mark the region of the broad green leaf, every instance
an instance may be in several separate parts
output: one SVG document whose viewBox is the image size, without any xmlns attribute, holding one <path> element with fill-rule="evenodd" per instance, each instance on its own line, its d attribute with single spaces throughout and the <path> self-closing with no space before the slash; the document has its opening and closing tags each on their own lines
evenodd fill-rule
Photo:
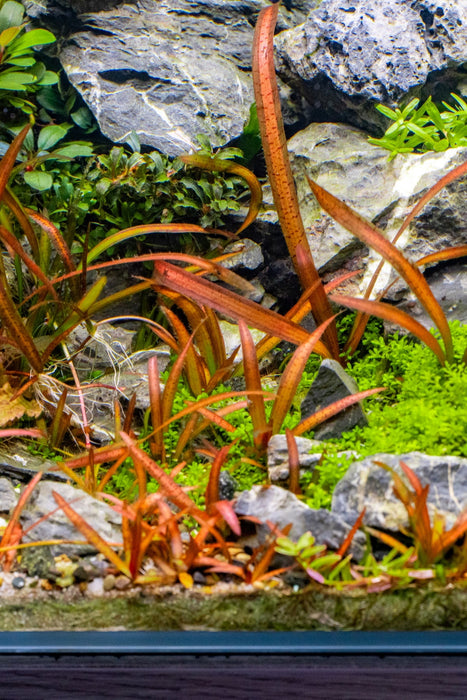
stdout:
<svg viewBox="0 0 467 700">
<path fill-rule="evenodd" d="M 381 104 L 377 104 L 379 105 L 376 105 L 376 109 L 385 116 L 394 121 L 398 120 L 400 116 L 400 112 L 399 114 L 393 110 L 386 106 Z"/>
<path fill-rule="evenodd" d="M 31 187 L 36 190 L 41 191 L 45 191 L 51 188 L 53 184 L 53 178 L 51 174 L 47 172 L 39 171 L 31 171 L 27 172 L 24 172 L 23 175 L 25 182 Z"/>
<path fill-rule="evenodd" d="M 93 119 L 92 115 L 90 111 L 87 106 L 83 106 L 69 114 L 74 123 L 82 129 L 85 130 L 89 129 L 93 123 Z"/>
<path fill-rule="evenodd" d="M 59 125 L 50 125 L 42 128 L 39 134 L 37 142 L 38 150 L 42 151 L 45 150 L 49 150 L 59 141 L 65 137 L 71 126 Z"/>
<path fill-rule="evenodd" d="M 10 65 L 20 67 L 31 67 L 35 65 L 36 61 L 34 57 L 32 56 L 25 56 L 27 57 L 22 57 L 14 59 L 9 60 L 8 63 Z"/>
<path fill-rule="evenodd" d="M 88 157 L 93 155 L 93 149 L 91 145 L 75 143 L 71 143 L 73 144 L 66 145 L 55 150 L 50 155 L 56 155 L 65 156 L 70 158 L 81 157 Z"/>
<path fill-rule="evenodd" d="M 12 0 L 8 0 L 3 5 L 0 11 L 0 30 L 3 31 L 11 27 L 17 27 L 22 24 L 24 13 L 24 7 L 19 2 L 15 2 Z"/>
<path fill-rule="evenodd" d="M 420 101 L 419 99 L 415 98 L 414 97 L 402 111 L 402 119 L 406 119 L 411 112 L 417 107 Z"/>
<path fill-rule="evenodd" d="M 43 29 L 33 29 L 16 39 L 9 47 L 8 52 L 9 56 L 14 57 L 20 55 L 32 47 L 54 43 L 56 40 L 55 36 L 50 31 Z"/>
<path fill-rule="evenodd" d="M 5 73 L 0 73 L 0 89 L 5 90 L 23 91 L 27 88 L 23 86 L 34 83 L 36 79 L 34 75 L 17 71 Z"/>
<path fill-rule="evenodd" d="M 55 72 L 46 70 L 43 75 L 38 81 L 37 84 L 41 86 L 46 86 L 56 84 L 58 81 L 58 76 Z"/>
</svg>

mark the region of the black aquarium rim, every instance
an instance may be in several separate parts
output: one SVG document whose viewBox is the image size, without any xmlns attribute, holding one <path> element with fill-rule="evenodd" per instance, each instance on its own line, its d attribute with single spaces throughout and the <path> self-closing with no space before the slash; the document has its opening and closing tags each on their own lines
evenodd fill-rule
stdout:
<svg viewBox="0 0 467 700">
<path fill-rule="evenodd" d="M 360 654 L 373 655 L 446 655 L 467 654 L 467 631 L 438 631 L 400 632 L 396 631 L 300 632 L 232 632 L 176 631 L 159 632 L 143 631 L 59 631 L 53 632 L 19 631 L 15 632 L 0 632 L 0 654 L 105 654 L 120 655 L 149 654 L 167 655 L 178 654 L 215 654 L 219 655 L 242 654 L 268 655 L 275 654 L 356 655 Z"/>
</svg>

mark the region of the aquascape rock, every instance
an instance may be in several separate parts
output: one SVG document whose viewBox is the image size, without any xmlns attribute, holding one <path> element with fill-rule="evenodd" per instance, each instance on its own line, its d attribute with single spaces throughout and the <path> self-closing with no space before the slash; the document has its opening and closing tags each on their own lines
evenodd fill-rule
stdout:
<svg viewBox="0 0 467 700">
<path fill-rule="evenodd" d="M 347 291 L 354 294 L 364 291 L 380 259 L 377 254 L 369 250 L 352 234 L 338 224 L 320 208 L 310 189 L 306 176 L 310 177 L 357 212 L 380 227 L 390 240 L 394 237 L 406 216 L 427 190 L 449 171 L 467 160 L 467 148 L 454 148 L 440 153 L 400 154 L 388 162 L 388 151 L 370 144 L 365 133 L 355 128 L 341 124 L 322 123 L 311 125 L 298 133 L 288 141 L 288 148 L 297 189 L 300 208 L 311 249 L 321 274 L 345 268 L 363 270 L 363 275 L 358 284 L 354 279 L 347 283 Z M 410 259 L 415 260 L 444 248 L 467 243 L 465 223 L 467 215 L 467 181 L 462 177 L 443 189 L 424 207 L 398 241 L 397 245 Z M 280 235 L 275 211 L 271 209 L 260 215 L 261 224 L 265 231 L 266 241 Z M 467 286 L 466 267 L 453 262 L 458 278 L 457 301 L 465 297 Z M 379 276 L 376 289 L 381 292 L 396 276 L 390 264 L 385 264 Z M 443 290 L 437 297 L 454 319 L 459 317 L 460 308 L 453 308 L 452 295 Z M 397 300 L 407 293 L 402 282 L 392 288 L 389 298 Z M 269 188 L 265 188 L 265 202 L 272 205 L 272 198 Z M 274 294 L 274 287 L 268 289 L 264 281 L 267 270 L 261 279 L 267 290 Z"/>
<path fill-rule="evenodd" d="M 260 9 L 268 5 L 268 0 L 200 0 L 194 3 L 187 0 L 136 0 L 125 2 L 105 0 L 42 0 L 26 3 L 30 14 L 48 23 L 60 37 L 59 58 L 71 82 L 79 91 L 97 119 L 103 133 L 114 142 L 126 142 L 132 130 L 136 131 L 142 143 L 154 147 L 167 154 L 174 155 L 190 150 L 196 143 L 196 135 L 201 133 L 209 137 L 213 145 L 219 146 L 240 134 L 254 99 L 251 75 L 251 51 L 254 25 Z M 316 5 L 316 0 L 284 3 L 278 28 L 290 27 L 304 20 L 307 10 Z M 301 117 L 297 112 L 290 116 L 293 122 Z M 54 14 L 61 20 L 57 26 L 53 25 Z"/>
<path fill-rule="evenodd" d="M 374 462 L 382 462 L 395 470 L 399 475 L 403 476 L 399 461 L 406 463 L 419 479 L 422 485 L 430 484 L 427 502 L 431 517 L 435 510 L 446 517 L 446 526 L 450 528 L 458 517 L 467 507 L 467 459 L 455 456 L 430 456 L 416 451 L 402 455 L 382 454 L 374 455 L 351 465 L 345 476 L 338 483 L 334 491 L 332 501 L 332 512 L 342 518 L 345 522 L 352 523 L 365 506 L 364 524 L 386 530 L 398 531 L 400 527 L 407 527 L 408 519 L 406 510 L 402 502 L 395 497 L 393 491 L 393 480 L 390 473 Z"/>
<path fill-rule="evenodd" d="M 264 541 L 271 529 L 265 524 L 268 520 L 276 525 L 281 529 L 289 524 L 293 524 L 288 536 L 295 541 L 305 532 L 310 531 L 318 544 L 323 544 L 334 550 L 339 548 L 351 528 L 339 515 L 324 509 L 312 509 L 302 502 L 292 493 L 278 486 L 265 487 L 257 485 L 248 491 L 242 492 L 234 504 L 234 508 L 237 515 L 253 516 L 265 523 L 257 526 L 257 532 L 260 543 Z M 357 532 L 353 540 L 350 551 L 357 560 L 362 559 L 365 540 L 363 533 Z"/>
<path fill-rule="evenodd" d="M 318 121 L 339 121 L 366 128 L 382 122 L 373 106 L 375 102 L 381 102 L 394 107 L 404 95 L 430 95 L 445 98 L 466 81 L 463 66 L 467 60 L 467 0 L 392 0 L 388 2 L 376 2 L 372 0 L 324 0 L 308 16 L 303 24 L 281 33 L 276 39 L 278 73 L 305 97 L 312 109 L 312 119 Z"/>
</svg>

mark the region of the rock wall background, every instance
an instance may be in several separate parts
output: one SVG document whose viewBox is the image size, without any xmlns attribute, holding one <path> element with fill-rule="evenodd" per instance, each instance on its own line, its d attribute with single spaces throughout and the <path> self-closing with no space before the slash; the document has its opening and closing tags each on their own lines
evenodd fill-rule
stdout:
<svg viewBox="0 0 467 700">
<path fill-rule="evenodd" d="M 405 154 L 388 163 L 387 152 L 369 145 L 366 137 L 388 123 L 374 108 L 378 102 L 394 107 L 405 97 L 448 99 L 450 91 L 467 94 L 467 0 L 396 0 L 376 3 L 372 0 L 291 0 L 282 3 L 276 37 L 276 55 L 283 111 L 290 138 L 289 147 L 307 233 L 320 272 L 331 273 L 350 265 L 364 270 L 363 281 L 352 283 L 351 294 L 364 287 L 375 263 L 374 255 L 319 210 L 305 180 L 305 172 L 392 235 L 417 199 L 448 170 L 466 159 L 466 149 L 452 149 L 444 153 Z M 196 148 L 196 134 L 206 134 L 214 146 L 223 145 L 240 135 L 252 102 L 251 51 L 254 27 L 259 11 L 270 3 L 265 0 L 23 0 L 31 18 L 50 26 L 58 37 L 58 56 L 69 78 L 94 113 L 103 134 L 115 142 L 125 142 L 134 129 L 143 144 L 173 155 Z M 442 192 L 420 215 L 399 243 L 413 260 L 446 246 L 467 244 L 465 186 L 461 179 Z M 280 243 L 281 236 L 267 186 L 265 192 L 268 208 L 247 235 L 262 244 L 266 262 L 257 272 L 265 290 L 279 297 L 297 284 L 287 256 Z M 467 275 L 464 264 L 451 263 L 454 273 L 445 294 L 447 311 L 457 302 L 453 315 L 467 320 Z M 402 284 L 392 288 L 392 300 L 410 301 Z M 389 269 L 379 279 L 386 284 L 392 274 Z"/>
</svg>

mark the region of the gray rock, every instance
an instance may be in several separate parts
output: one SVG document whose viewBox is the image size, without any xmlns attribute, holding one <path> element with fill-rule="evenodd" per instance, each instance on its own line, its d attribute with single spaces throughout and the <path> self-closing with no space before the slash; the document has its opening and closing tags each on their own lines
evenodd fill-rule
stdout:
<svg viewBox="0 0 467 700">
<path fill-rule="evenodd" d="M 235 492 L 238 488 L 238 483 L 234 477 L 226 470 L 221 470 L 219 477 L 219 500 L 226 500 L 230 501 L 234 498 Z"/>
<path fill-rule="evenodd" d="M 267 451 L 268 472 L 269 478 L 272 482 L 288 480 L 289 474 L 289 463 L 288 456 L 287 439 L 285 435 L 278 434 L 272 436 L 269 441 Z M 310 450 L 320 444 L 317 440 L 312 440 L 301 437 L 296 437 L 295 440 L 297 445 L 299 456 L 299 462 L 301 471 L 312 471 L 321 458 L 321 453 L 314 453 L 310 454 Z"/>
<path fill-rule="evenodd" d="M 286 435 L 278 434 L 272 436 L 268 444 L 268 475 L 269 479 L 272 483 L 279 482 L 285 482 L 289 477 L 289 463 L 287 442 Z M 298 451 L 300 470 L 300 475 L 312 471 L 319 463 L 322 457 L 322 452 L 309 453 L 312 447 L 323 447 L 323 443 L 318 440 L 313 440 L 301 437 L 296 437 L 295 440 L 297 445 Z M 356 459 L 358 456 L 355 452 L 347 451 L 337 453 L 337 456 L 346 461 L 350 458 Z"/>
<path fill-rule="evenodd" d="M 50 459 L 45 459 L 39 455 L 35 455 L 28 451 L 26 447 L 18 441 L 2 444 L 0 448 L 0 476 L 3 476 L 15 483 L 28 483 L 35 474 L 40 471 L 47 475 L 48 480 L 61 481 L 67 481 L 67 477 L 57 469 L 57 463 Z"/>
<path fill-rule="evenodd" d="M 393 481 L 390 473 L 373 463 L 377 460 L 386 464 L 402 475 L 399 464 L 402 459 L 415 473 L 423 485 L 429 484 L 428 505 L 431 515 L 435 510 L 446 517 L 447 528 L 451 527 L 457 518 L 467 507 L 467 459 L 454 456 L 431 456 L 417 452 L 402 455 L 378 454 L 352 464 L 345 476 L 340 480 L 335 489 L 332 500 L 332 512 L 342 518 L 345 522 L 352 523 L 365 506 L 364 524 L 386 530 L 397 531 L 401 527 L 407 527 L 408 519 L 405 507 L 393 494 Z"/>
<path fill-rule="evenodd" d="M 365 128 L 380 123 L 378 113 L 372 108 L 376 100 L 394 107 L 403 96 L 424 93 L 447 97 L 450 91 L 459 90 L 459 84 L 465 81 L 463 65 L 467 60 L 467 24 L 465 20 L 467 7 L 465 0 L 394 0 L 390 3 L 371 0 L 323 0 L 308 16 L 303 24 L 280 34 L 276 39 L 278 73 L 305 97 L 312 107 L 313 118 L 318 121 L 339 121 Z"/>
<path fill-rule="evenodd" d="M 264 260 L 263 254 L 259 245 L 250 239 L 241 239 L 243 240 L 231 243 L 226 246 L 223 252 L 227 254 L 235 253 L 235 255 L 223 261 L 223 267 L 239 271 L 243 268 L 250 270 L 255 270 L 263 264 Z"/>
<path fill-rule="evenodd" d="M 309 176 L 360 214 L 380 227 L 388 238 L 393 239 L 406 216 L 423 194 L 450 170 L 466 161 L 467 148 L 450 149 L 442 153 L 400 154 L 389 163 L 388 152 L 368 143 L 366 134 L 356 129 L 340 124 L 313 124 L 288 140 L 288 146 L 292 169 L 297 187 L 300 208 L 311 249 L 317 266 L 322 274 L 337 270 L 358 269 L 364 271 L 362 276 L 346 282 L 339 290 L 345 293 L 360 295 L 366 288 L 380 257 L 375 252 L 369 251 L 359 240 L 324 213 L 311 193 L 306 177 Z M 453 246 L 467 244 L 465 222 L 467 215 L 466 181 L 461 178 L 443 189 L 419 214 L 396 244 L 411 260 L 417 260 L 428 254 Z M 280 235 L 276 212 L 271 209 L 260 215 L 261 225 L 269 227 L 271 237 Z M 375 290 L 381 291 L 396 277 L 393 269 L 386 263 L 379 277 Z M 400 282 L 389 294 L 389 299 L 400 301 L 409 297 L 405 282 Z M 272 198 L 269 188 L 265 188 L 266 205 L 272 205 Z M 439 291 L 439 299 L 446 295 L 451 296 L 448 285 Z M 452 305 L 452 301 L 445 304 L 446 310 Z M 281 278 L 280 287 L 285 287 Z"/>
<path fill-rule="evenodd" d="M 324 359 L 321 364 L 318 373 L 301 405 L 301 419 L 303 420 L 334 402 L 358 392 L 358 387 L 354 379 L 348 375 L 336 360 Z M 315 440 L 326 440 L 339 437 L 345 432 L 357 426 L 365 427 L 368 423 L 361 404 L 357 403 L 317 426 L 314 431 Z"/>
<path fill-rule="evenodd" d="M 121 526 L 121 516 L 105 503 L 94 498 L 88 494 L 68 484 L 59 484 L 48 481 L 41 481 L 33 492 L 21 515 L 20 521 L 24 531 L 44 516 L 55 511 L 52 515 L 41 522 L 23 537 L 23 542 L 34 542 L 59 539 L 72 540 L 85 540 L 85 538 L 74 526 L 57 504 L 52 494 L 53 490 L 61 495 L 71 506 L 78 513 L 108 542 L 117 543 L 122 541 Z M 94 552 L 95 548 L 89 544 L 78 545 L 68 544 L 56 544 L 51 547 L 51 556 L 56 556 L 63 553 L 83 555 Z"/>
<path fill-rule="evenodd" d="M 18 500 L 19 496 L 16 492 L 10 480 L 4 477 L 0 477 L 0 513 L 10 514 L 16 505 Z"/>
<path fill-rule="evenodd" d="M 197 134 L 204 133 L 216 147 L 239 135 L 248 116 L 253 97 L 251 74 L 251 52 L 254 24 L 260 9 L 268 4 L 266 0 L 248 0 L 229 2 L 222 0 L 204 0 L 194 3 L 189 0 L 134 0 L 130 2 L 64 2 L 60 0 L 42 1 L 40 6 L 27 2 L 31 15 L 52 24 L 53 29 L 60 34 L 59 58 L 72 84 L 77 88 L 96 117 L 103 133 L 115 142 L 124 143 L 135 129 L 141 142 L 172 155 L 187 151 L 193 146 Z M 292 2 L 293 13 L 282 7 L 279 28 L 291 27 L 304 19 L 309 8 L 316 6 L 316 0 Z M 287 89 L 284 87 L 285 107 L 293 122 L 302 118 L 296 107 L 287 103 Z"/>
<path fill-rule="evenodd" d="M 437 266 L 426 269 L 425 275 L 432 291 L 449 321 L 457 320 L 464 324 L 467 323 L 467 267 L 465 263 L 453 261 L 447 265 Z M 429 329 L 434 325 L 432 319 L 420 305 L 412 293 L 406 293 L 403 289 L 402 300 L 396 305 Z M 400 328 L 385 321 L 385 326 L 389 332 L 400 331 Z M 397 299 L 400 295 L 400 285 L 393 288 L 392 296 Z"/>
<path fill-rule="evenodd" d="M 281 529 L 287 525 L 293 524 L 288 536 L 295 541 L 307 531 L 311 531 L 318 544 L 324 544 L 328 547 L 335 550 L 341 545 L 351 527 L 338 515 L 323 509 L 315 510 L 308 507 L 292 493 L 277 486 L 253 486 L 251 490 L 242 492 L 233 506 L 237 515 L 249 515 L 257 517 L 264 523 L 269 520 Z M 360 559 L 363 555 L 365 540 L 363 533 L 357 532 L 354 538 L 350 550 L 356 559 Z M 259 540 L 263 541 L 270 531 L 266 524 L 257 527 Z"/>
<path fill-rule="evenodd" d="M 170 360 L 170 353 L 167 346 L 160 346 L 150 350 L 131 352 L 131 344 L 136 332 L 120 327 L 116 327 L 106 322 L 95 327 L 92 337 L 84 325 L 77 327 L 70 336 L 68 347 L 70 353 L 74 353 L 74 366 L 81 380 L 81 388 L 88 423 L 92 429 L 94 439 L 106 443 L 113 437 L 115 428 L 114 413 L 114 401 L 120 399 L 129 400 L 136 393 L 136 408 L 144 411 L 150 406 L 147 364 L 150 357 L 156 356 L 158 360 L 159 372 L 163 372 Z M 34 387 L 43 407 L 54 407 L 58 401 L 63 389 L 61 384 L 57 385 L 51 377 L 43 374 Z M 69 389 L 66 400 L 66 406 L 72 417 L 72 424 L 78 427 L 82 426 L 81 394 L 77 390 Z M 90 371 L 100 370 L 103 374 L 93 381 L 89 381 Z"/>
</svg>

